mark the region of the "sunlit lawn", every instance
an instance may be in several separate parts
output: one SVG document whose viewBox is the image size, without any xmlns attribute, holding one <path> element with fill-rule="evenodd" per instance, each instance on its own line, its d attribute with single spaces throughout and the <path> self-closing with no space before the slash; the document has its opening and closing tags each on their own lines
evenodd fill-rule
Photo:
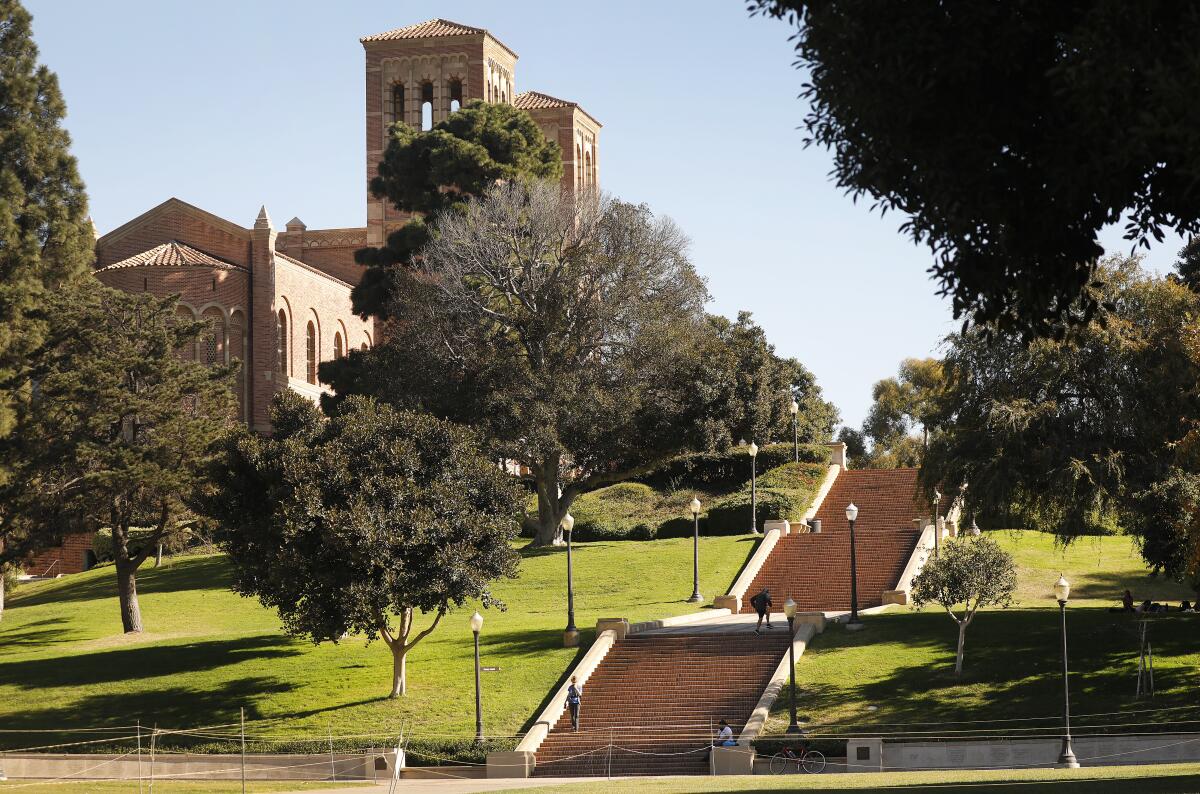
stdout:
<svg viewBox="0 0 1200 794">
<path fill-rule="evenodd" d="M 386 700 L 391 674 L 391 657 L 380 641 L 367 646 L 361 637 L 319 646 L 284 635 L 275 613 L 229 591 L 230 571 L 223 555 L 178 558 L 157 570 L 148 567 L 138 578 L 146 634 L 122 636 L 111 567 L 20 588 L 11 597 L 0 628 L 0 725 L 9 730 L 111 726 L 178 726 L 227 725 L 215 732 L 232 734 L 242 706 L 249 720 L 280 719 L 286 723 L 251 725 L 253 735 L 324 737 L 329 733 L 352 736 L 346 743 L 359 746 L 406 731 L 410 735 L 474 736 L 473 647 L 467 621 L 473 606 L 454 612 L 410 654 L 408 695 L 400 700 Z M 483 674 L 485 729 L 492 736 L 514 735 L 530 720 L 581 649 L 563 649 L 561 633 L 566 621 L 564 551 L 526 553 L 518 580 L 504 581 L 495 588 L 509 610 L 486 610 L 481 640 L 483 664 L 500 670 Z M 580 544 L 575 547 L 576 622 L 584 633 L 582 649 L 592 638 L 597 617 L 624 617 L 641 620 L 694 611 L 684 600 L 692 589 L 691 539 Z M 726 590 L 755 544 L 749 538 L 725 537 L 701 541 L 701 588 L 710 597 Z M 0 734 L 7 747 L 28 746 L 37 736 Z M 52 734 L 38 743 L 64 740 Z"/>
</svg>

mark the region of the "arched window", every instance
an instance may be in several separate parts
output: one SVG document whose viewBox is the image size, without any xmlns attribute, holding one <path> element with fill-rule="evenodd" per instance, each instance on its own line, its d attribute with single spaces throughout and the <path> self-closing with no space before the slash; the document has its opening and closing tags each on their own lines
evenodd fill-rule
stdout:
<svg viewBox="0 0 1200 794">
<path fill-rule="evenodd" d="M 364 340 L 361 344 L 361 350 L 365 351 L 370 349 L 372 344 L 372 340 L 370 334 L 364 330 Z"/>
<path fill-rule="evenodd" d="M 455 78 L 451 80 L 449 84 L 450 100 L 450 112 L 457 112 L 461 107 L 463 99 L 463 85 L 460 79 Z"/>
<path fill-rule="evenodd" d="M 196 360 L 196 342 L 194 341 L 186 342 L 179 348 L 179 356 L 185 360 L 193 361 Z M 177 305 L 176 314 L 181 322 L 190 323 L 195 321 L 195 315 L 191 308 L 183 305 Z"/>
<path fill-rule="evenodd" d="M 340 331 L 335 332 L 334 341 L 334 359 L 338 360 L 342 359 L 344 355 L 343 344 L 343 339 Z"/>
<path fill-rule="evenodd" d="M 290 337 L 286 311 L 280 308 L 277 318 L 277 371 L 286 377 L 289 373 L 288 342 Z"/>
<path fill-rule="evenodd" d="M 576 157 L 575 162 L 577 187 L 582 187 L 583 183 L 582 154 L 581 144 L 577 142 L 576 149 Z"/>
<path fill-rule="evenodd" d="M 426 131 L 432 129 L 433 123 L 433 86 L 431 82 L 426 82 L 421 85 L 421 129 Z"/>
<path fill-rule="evenodd" d="M 315 385 L 317 382 L 317 365 L 318 361 L 317 338 L 316 327 L 313 321 L 310 320 L 307 324 L 306 337 L 306 378 L 308 383 Z"/>
<path fill-rule="evenodd" d="M 390 105 L 388 115 L 390 122 L 404 121 L 405 97 L 405 86 L 401 83 L 396 83 L 392 85 L 390 97 Z"/>
<path fill-rule="evenodd" d="M 225 363 L 225 320 L 223 311 L 216 307 L 208 307 L 202 314 L 201 319 L 210 323 L 200 340 L 201 347 L 200 351 L 201 363 L 210 366 Z"/>
<path fill-rule="evenodd" d="M 585 177 L 588 184 L 593 184 L 594 180 L 592 172 L 592 167 L 591 152 L 590 149 L 585 153 Z"/>
<path fill-rule="evenodd" d="M 239 408 L 239 416 L 244 422 L 246 419 L 246 403 L 245 394 L 246 372 L 246 339 L 244 315 L 239 311 L 233 311 L 230 316 L 228 335 L 229 362 L 238 361 L 242 363 L 236 374 L 236 392 Z"/>
</svg>

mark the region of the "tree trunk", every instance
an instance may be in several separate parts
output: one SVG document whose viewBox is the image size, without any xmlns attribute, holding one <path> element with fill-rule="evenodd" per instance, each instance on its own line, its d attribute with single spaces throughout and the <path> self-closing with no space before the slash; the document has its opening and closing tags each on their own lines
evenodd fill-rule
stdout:
<svg viewBox="0 0 1200 794">
<path fill-rule="evenodd" d="M 6 572 L 4 567 L 0 565 L 0 622 L 3 619 L 5 602 L 6 580 L 5 576 Z"/>
<path fill-rule="evenodd" d="M 955 670 L 955 675 L 960 675 L 962 671 L 964 655 L 965 635 L 968 625 L 968 621 L 959 621 L 959 631 L 957 647 L 957 652 Z"/>
<path fill-rule="evenodd" d="M 140 633 L 143 629 L 136 587 L 136 570 L 142 558 L 135 560 L 130 558 L 127 542 L 127 531 L 123 528 L 113 526 L 113 542 L 114 560 L 116 569 L 120 610 L 124 633 Z"/>
<path fill-rule="evenodd" d="M 538 521 L 535 535 L 529 547 L 541 547 L 562 544 L 560 524 L 569 506 L 569 502 L 559 497 L 559 459 L 550 457 L 534 470 L 538 496 Z"/>
<path fill-rule="evenodd" d="M 393 683 L 389 698 L 397 698 L 406 695 L 406 659 L 407 649 L 402 641 L 391 647 L 393 658 Z"/>
</svg>

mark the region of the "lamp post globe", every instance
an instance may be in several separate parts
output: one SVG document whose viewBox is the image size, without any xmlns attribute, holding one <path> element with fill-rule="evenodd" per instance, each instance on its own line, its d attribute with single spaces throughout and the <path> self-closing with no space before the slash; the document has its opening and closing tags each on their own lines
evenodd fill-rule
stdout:
<svg viewBox="0 0 1200 794">
<path fill-rule="evenodd" d="M 792 418 L 793 428 L 794 461 L 799 463 L 798 438 L 798 418 L 799 404 L 794 397 L 790 403 L 789 410 Z"/>
<path fill-rule="evenodd" d="M 850 544 L 850 591 L 851 595 L 850 614 L 845 627 L 849 630 L 858 630 L 864 627 L 858 616 L 857 581 L 856 548 L 856 538 L 855 529 L 857 516 L 859 511 L 856 505 L 850 503 L 844 511 L 849 524 Z"/>
<path fill-rule="evenodd" d="M 794 622 L 797 610 L 797 603 L 789 596 L 782 606 L 788 623 L 789 635 L 790 707 L 790 721 L 786 733 L 791 734 L 797 734 L 801 733 L 798 723 L 796 705 L 795 657 L 794 652 Z"/>
<path fill-rule="evenodd" d="M 689 508 L 692 514 L 694 526 L 693 545 L 693 592 L 687 600 L 690 603 L 699 603 L 703 601 L 703 597 L 699 591 L 698 582 L 698 517 L 701 510 L 701 503 L 697 497 L 694 497 L 689 504 Z"/>
<path fill-rule="evenodd" d="M 1079 763 L 1073 751 L 1070 730 L 1069 684 L 1066 620 L 1066 610 L 1071 586 L 1062 574 L 1053 587 L 1054 596 L 1060 606 L 1062 649 L 1064 713 L 1064 732 L 1061 751 L 1058 761 L 1060 767 L 1067 768 L 1079 768 Z"/>
<path fill-rule="evenodd" d="M 484 739 L 481 702 L 480 660 L 479 637 L 484 621 L 483 616 L 476 610 L 468 621 L 474 637 L 475 688 L 476 737 L 475 742 L 480 745 Z"/>
<path fill-rule="evenodd" d="M 752 441 L 749 445 L 747 450 L 751 460 L 751 472 L 752 476 L 751 483 L 752 487 L 751 511 L 752 516 L 751 529 L 751 534 L 755 535 L 759 534 L 757 526 L 756 476 L 756 459 L 759 449 L 758 445 Z"/>
<path fill-rule="evenodd" d="M 578 643 L 578 631 L 575 625 L 574 614 L 573 589 L 573 564 L 572 531 L 575 518 L 567 512 L 560 523 L 566 537 L 567 555 L 567 584 L 568 606 L 568 619 L 567 626 L 564 632 L 564 647 L 576 647 Z"/>
</svg>

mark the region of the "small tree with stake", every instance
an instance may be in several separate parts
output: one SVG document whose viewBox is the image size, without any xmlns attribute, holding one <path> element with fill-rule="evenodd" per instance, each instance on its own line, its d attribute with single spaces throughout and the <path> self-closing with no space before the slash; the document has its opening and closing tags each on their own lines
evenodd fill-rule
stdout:
<svg viewBox="0 0 1200 794">
<path fill-rule="evenodd" d="M 516 574 L 517 555 L 508 544 L 517 534 L 522 498 L 516 482 L 481 452 L 473 431 L 425 414 L 397 410 L 364 397 L 349 397 L 328 420 L 305 398 L 285 391 L 272 403 L 273 438 L 262 438 L 243 431 L 229 440 L 223 459 L 213 467 L 213 488 L 202 500 L 201 509 L 220 523 L 220 541 L 235 566 L 234 590 L 277 610 L 288 632 L 317 642 L 337 642 L 349 632 L 383 639 L 393 656 L 392 698 L 406 693 L 406 654 L 435 629 L 444 613 L 470 599 L 504 608 L 489 590 L 491 580 Z M 416 631 L 417 612 L 434 615 L 431 624 Z"/>
<path fill-rule="evenodd" d="M 961 537 L 956 540 L 942 545 L 939 556 L 927 562 L 923 570 L 913 579 L 911 593 L 915 607 L 919 608 L 931 603 L 940 604 L 958 626 L 958 636 L 955 675 L 962 673 L 966 631 L 980 608 L 986 606 L 1009 607 L 1016 587 L 1016 572 L 1014 559 L 995 542 L 987 537 Z"/>
</svg>

